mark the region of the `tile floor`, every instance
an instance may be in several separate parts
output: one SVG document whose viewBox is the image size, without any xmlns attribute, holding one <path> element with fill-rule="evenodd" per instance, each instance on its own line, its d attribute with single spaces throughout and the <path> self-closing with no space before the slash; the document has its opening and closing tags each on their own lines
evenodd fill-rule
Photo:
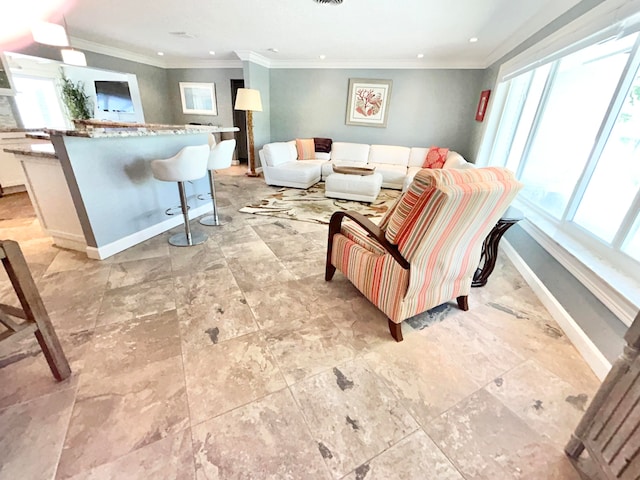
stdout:
<svg viewBox="0 0 640 480">
<path fill-rule="evenodd" d="M 339 272 L 329 284 L 323 278 L 327 226 L 238 213 L 238 208 L 272 190 L 263 180 L 242 176 L 238 168 L 218 177 L 219 205 L 233 220 L 221 228 L 201 227 L 211 236 L 205 245 L 189 248 L 169 247 L 166 233 L 99 263 L 81 254 L 53 247 L 41 230 L 24 194 L 0 198 L 0 237 L 19 240 L 74 371 L 70 379 L 56 384 L 34 339 L 4 341 L 0 348 L 0 479 L 354 479 L 579 479 L 561 449 L 600 383 L 504 255 L 487 287 L 472 290 L 469 313 L 447 304 L 404 323 L 404 342 L 396 343 L 390 338 L 384 316 L 363 298 Z M 0 276 L 0 298 L 14 302 L 5 276 Z"/>
</svg>

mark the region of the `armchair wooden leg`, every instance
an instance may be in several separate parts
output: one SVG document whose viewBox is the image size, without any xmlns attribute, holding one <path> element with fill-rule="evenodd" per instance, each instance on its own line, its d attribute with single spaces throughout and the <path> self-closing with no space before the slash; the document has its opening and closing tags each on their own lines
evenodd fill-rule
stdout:
<svg viewBox="0 0 640 480">
<path fill-rule="evenodd" d="M 327 261 L 325 273 L 325 281 L 330 281 L 333 277 L 335 273 L 336 269 L 336 267 L 332 265 L 329 258 L 328 257 Z"/>
<path fill-rule="evenodd" d="M 460 296 L 456 298 L 459 308 L 464 311 L 468 311 L 469 310 L 468 301 L 468 296 Z"/>
<path fill-rule="evenodd" d="M 388 324 L 391 335 L 397 342 L 399 342 L 403 341 L 401 323 L 396 323 L 394 322 L 390 319 L 388 319 Z"/>
</svg>

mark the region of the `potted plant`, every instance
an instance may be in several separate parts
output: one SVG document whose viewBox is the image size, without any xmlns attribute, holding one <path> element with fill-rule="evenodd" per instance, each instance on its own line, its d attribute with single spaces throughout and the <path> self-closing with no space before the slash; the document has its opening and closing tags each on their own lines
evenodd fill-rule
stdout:
<svg viewBox="0 0 640 480">
<path fill-rule="evenodd" d="M 64 72 L 61 71 L 61 88 L 63 101 L 72 120 L 83 120 L 90 119 L 92 116 L 93 105 L 89 97 L 84 90 L 84 82 L 80 81 L 75 83 L 65 76 Z"/>
</svg>

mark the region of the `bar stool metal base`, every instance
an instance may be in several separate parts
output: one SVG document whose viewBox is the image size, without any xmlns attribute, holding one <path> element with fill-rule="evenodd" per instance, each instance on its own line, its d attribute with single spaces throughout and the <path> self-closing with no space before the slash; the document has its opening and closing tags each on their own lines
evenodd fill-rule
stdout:
<svg viewBox="0 0 640 480">
<path fill-rule="evenodd" d="M 222 226 L 228 223 L 232 220 L 231 216 L 227 215 L 206 215 L 199 220 L 199 223 L 206 226 Z"/>
<path fill-rule="evenodd" d="M 198 245 L 204 243 L 208 239 L 207 235 L 201 232 L 190 232 L 191 242 L 185 233 L 177 233 L 173 235 L 169 238 L 168 243 L 174 246 L 180 247 L 184 247 Z"/>
</svg>

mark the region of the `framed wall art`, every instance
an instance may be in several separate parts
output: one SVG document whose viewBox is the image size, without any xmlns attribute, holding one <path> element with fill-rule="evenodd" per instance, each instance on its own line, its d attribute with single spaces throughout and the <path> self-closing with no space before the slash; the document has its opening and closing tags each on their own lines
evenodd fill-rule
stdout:
<svg viewBox="0 0 640 480">
<path fill-rule="evenodd" d="M 481 92 L 481 93 L 478 105 L 476 112 L 475 121 L 483 122 L 486 111 L 488 103 L 491 90 L 485 90 Z"/>
<path fill-rule="evenodd" d="M 349 79 L 348 97 L 346 119 L 346 125 L 353 125 L 381 127 L 386 127 L 387 123 L 388 111 L 392 85 L 392 80 L 365 79 Z"/>
<path fill-rule="evenodd" d="M 183 114 L 217 115 L 216 93 L 214 83 L 202 83 L 180 82 L 180 91 L 183 110 Z"/>
</svg>

